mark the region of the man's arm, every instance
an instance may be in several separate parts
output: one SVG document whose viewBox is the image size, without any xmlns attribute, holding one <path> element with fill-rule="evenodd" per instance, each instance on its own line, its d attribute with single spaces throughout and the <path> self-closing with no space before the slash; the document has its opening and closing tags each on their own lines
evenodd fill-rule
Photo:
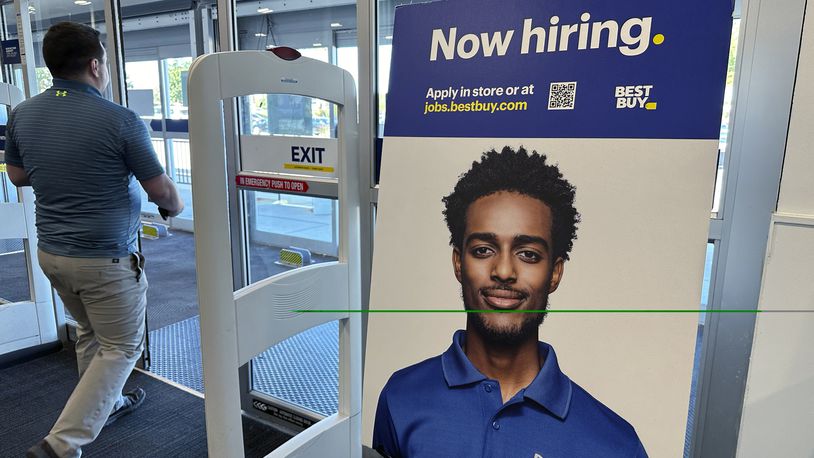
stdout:
<svg viewBox="0 0 814 458">
<path fill-rule="evenodd" d="M 162 217 L 177 216 L 184 208 L 184 203 L 179 194 L 175 185 L 167 175 L 158 160 L 149 134 L 144 123 L 135 112 L 129 109 L 120 127 L 120 133 L 125 163 L 147 193 L 149 201 L 153 202 L 158 205 Z"/>
<path fill-rule="evenodd" d="M 17 187 L 32 186 L 28 176 L 23 168 L 8 164 L 6 164 L 6 170 L 11 182 Z"/>
<path fill-rule="evenodd" d="M 168 212 L 168 216 L 176 216 L 182 212 L 184 208 L 184 203 L 173 181 L 164 173 L 155 177 L 141 181 L 141 185 L 147 194 L 149 201 L 153 202 Z"/>
</svg>

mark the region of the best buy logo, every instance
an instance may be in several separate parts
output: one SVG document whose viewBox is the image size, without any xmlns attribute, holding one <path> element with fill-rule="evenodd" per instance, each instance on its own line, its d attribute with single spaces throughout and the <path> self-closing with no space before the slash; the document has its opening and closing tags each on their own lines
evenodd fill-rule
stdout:
<svg viewBox="0 0 814 458">
<path fill-rule="evenodd" d="M 615 86 L 616 109 L 639 109 L 643 108 L 647 110 L 656 110 L 657 106 L 657 102 L 649 101 L 653 85 L 632 85 L 628 86 Z"/>
</svg>

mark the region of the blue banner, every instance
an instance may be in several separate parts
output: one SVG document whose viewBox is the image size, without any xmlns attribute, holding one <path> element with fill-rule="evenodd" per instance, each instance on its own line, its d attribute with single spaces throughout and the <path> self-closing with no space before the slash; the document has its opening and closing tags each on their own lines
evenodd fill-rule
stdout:
<svg viewBox="0 0 814 458">
<path fill-rule="evenodd" d="M 732 22 L 731 0 L 659 2 L 641 0 L 607 1 L 448 0 L 396 8 L 390 87 L 387 102 L 385 136 L 447 137 L 568 138 L 637 138 L 718 139 Z"/>
<path fill-rule="evenodd" d="M 21 59 L 19 43 L 19 39 L 13 39 L 11 40 L 4 40 L 0 43 L 2 46 L 2 63 L 7 65 L 14 64 L 21 64 Z"/>
</svg>

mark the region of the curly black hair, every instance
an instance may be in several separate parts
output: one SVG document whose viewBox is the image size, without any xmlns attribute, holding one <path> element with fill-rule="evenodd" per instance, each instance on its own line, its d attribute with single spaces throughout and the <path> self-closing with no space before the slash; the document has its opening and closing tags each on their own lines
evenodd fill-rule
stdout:
<svg viewBox="0 0 814 458">
<path fill-rule="evenodd" d="M 462 250 L 468 207 L 478 199 L 502 191 L 514 192 L 541 200 L 551 209 L 552 219 L 553 257 L 568 260 L 576 236 L 577 224 L 580 220 L 580 216 L 573 204 L 576 188 L 564 179 L 557 165 L 547 164 L 545 154 L 539 154 L 534 150 L 530 155 L 522 146 L 516 151 L 506 145 L 499 154 L 495 149 L 483 153 L 480 162 L 473 162 L 471 169 L 461 175 L 452 193 L 442 199 L 445 206 L 443 214 L 450 233 L 450 245 Z"/>
</svg>

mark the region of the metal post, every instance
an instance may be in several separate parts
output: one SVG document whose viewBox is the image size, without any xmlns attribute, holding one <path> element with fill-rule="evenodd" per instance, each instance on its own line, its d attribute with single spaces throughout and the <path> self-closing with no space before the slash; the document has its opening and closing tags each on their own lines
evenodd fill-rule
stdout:
<svg viewBox="0 0 814 458">
<path fill-rule="evenodd" d="M 109 0 L 104 3 L 104 9 L 106 33 L 106 48 L 110 70 L 111 88 L 113 96 L 113 100 L 120 105 L 127 106 L 127 95 L 125 77 L 123 49 L 124 45 L 122 31 L 119 0 Z M 93 11 L 90 16 L 93 18 Z"/>
<path fill-rule="evenodd" d="M 372 260 L 373 236 L 372 199 L 374 185 L 374 158 L 375 150 L 374 143 L 377 132 L 377 67 L 376 62 L 377 48 L 377 0 L 366 0 L 357 3 L 357 42 L 359 69 L 358 93 L 359 107 L 359 179 L 360 195 L 364 197 L 360 204 L 360 216 L 362 300 L 362 310 L 368 310 Z M 365 352 L 368 318 L 367 313 L 362 316 L 362 356 Z M 364 367 L 364 356 L 361 361 Z"/>
<path fill-rule="evenodd" d="M 167 120 L 170 115 L 169 88 L 169 83 L 167 75 L 167 68 L 166 59 L 161 59 L 159 55 L 159 84 L 160 100 L 162 116 L 162 139 L 164 147 L 164 154 L 166 165 L 166 172 L 171 179 L 176 180 L 174 158 L 172 141 L 167 136 Z"/>
<path fill-rule="evenodd" d="M 33 40 L 31 28 L 31 23 L 28 10 L 29 4 L 29 0 L 15 0 L 14 2 L 16 13 L 16 18 L 21 60 L 23 71 L 24 90 L 27 99 L 39 93 L 38 83 L 36 76 L 36 60 L 33 45 Z"/>
<path fill-rule="evenodd" d="M 749 0 L 744 7 L 737 77 L 737 98 L 733 113 L 731 153 L 723 210 L 723 226 L 714 288 L 710 300 L 711 310 L 757 309 L 761 277 L 771 215 L 776 208 L 799 51 L 806 0 Z M 745 388 L 755 324 L 755 314 L 710 313 L 708 317 L 703 341 L 699 388 L 691 456 L 702 457 L 733 457 L 736 453 Z"/>
</svg>

